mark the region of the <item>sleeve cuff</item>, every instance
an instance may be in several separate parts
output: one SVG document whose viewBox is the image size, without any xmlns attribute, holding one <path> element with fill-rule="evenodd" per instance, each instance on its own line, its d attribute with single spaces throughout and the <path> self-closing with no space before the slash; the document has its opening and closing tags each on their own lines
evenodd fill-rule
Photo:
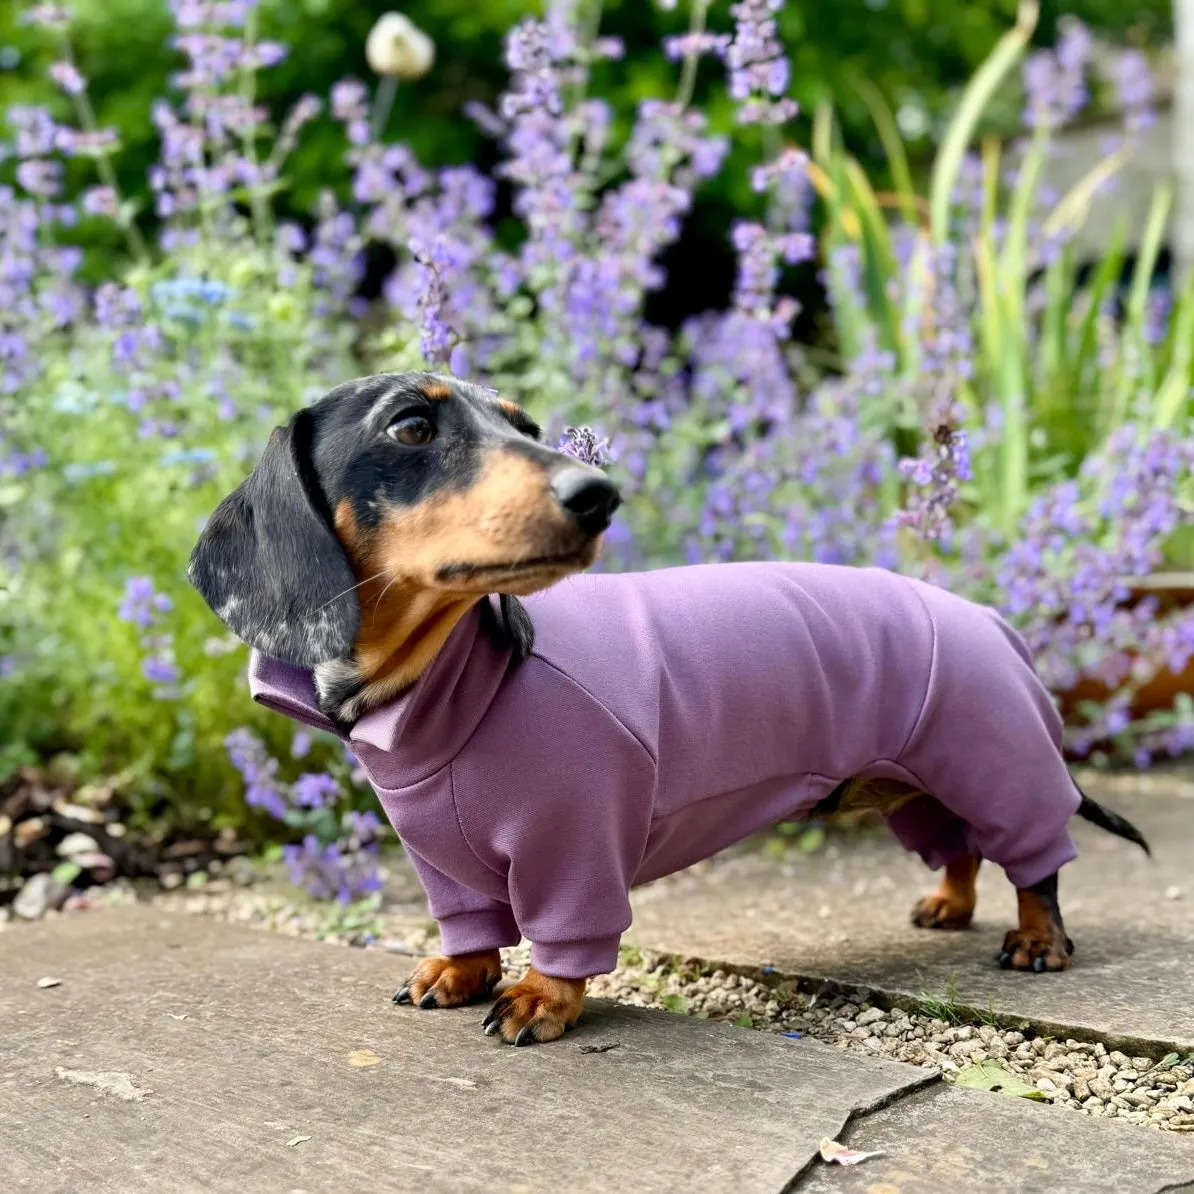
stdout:
<svg viewBox="0 0 1194 1194">
<path fill-rule="evenodd" d="M 538 972 L 551 977 L 573 979 L 587 978 L 599 974 L 612 972 L 617 966 L 620 935 L 581 941 L 558 943 L 533 942 L 531 953 L 531 964 Z"/>
<path fill-rule="evenodd" d="M 1001 863 L 1008 878 L 1017 889 L 1027 889 L 1056 873 L 1060 868 L 1078 857 L 1077 849 L 1067 829 L 1046 846 L 1030 856 L 1022 857 L 1011 863 Z"/>
<path fill-rule="evenodd" d="M 441 949 L 444 955 L 450 956 L 483 951 L 517 945 L 522 938 L 511 909 L 502 905 L 495 908 L 461 913 L 438 920 L 441 937 Z"/>
</svg>

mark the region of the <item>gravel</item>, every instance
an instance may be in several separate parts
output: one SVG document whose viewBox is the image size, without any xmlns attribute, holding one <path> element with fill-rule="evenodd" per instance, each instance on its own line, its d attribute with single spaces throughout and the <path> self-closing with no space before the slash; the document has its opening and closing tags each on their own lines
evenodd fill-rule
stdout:
<svg viewBox="0 0 1194 1194">
<path fill-rule="evenodd" d="M 795 981 L 776 977 L 758 978 L 717 969 L 704 973 L 676 969 L 664 959 L 636 958 L 613 974 L 591 980 L 591 994 L 639 1006 L 656 1006 L 769 1031 L 807 1036 L 844 1049 L 941 1070 L 948 1082 L 969 1065 L 992 1060 L 1041 1093 L 1049 1102 L 1091 1115 L 1124 1120 L 1155 1129 L 1194 1133 L 1194 1058 L 1128 1056 L 1097 1042 L 1055 1039 L 990 1023 L 957 1023 L 923 1011 L 876 1005 L 860 992 L 846 994 L 833 990 L 810 994 L 799 990 Z"/>
<path fill-rule="evenodd" d="M 1194 1056 L 1130 1056 L 1098 1042 L 1055 1039 L 1039 1035 L 1031 1028 L 957 1022 L 951 1007 L 936 1001 L 919 1009 L 883 1006 L 864 991 L 845 992 L 827 984 L 818 991 L 801 990 L 798 981 L 775 974 L 752 976 L 719 969 L 701 969 L 627 949 L 616 972 L 590 980 L 590 995 L 628 1004 L 735 1023 L 741 1027 L 815 1039 L 843 1049 L 941 1070 L 948 1082 L 969 1065 L 993 1060 L 1054 1103 L 1088 1115 L 1122 1119 L 1152 1129 L 1194 1134 Z M 303 937 L 417 957 L 437 952 L 435 924 L 419 911 L 344 910 L 268 886 L 251 886 L 244 869 L 168 891 L 120 881 L 67 901 L 66 912 L 94 905 L 146 900 L 157 906 Z M 530 960 L 528 945 L 502 951 L 506 976 L 519 977 Z M 11 927 L 0 919 L 0 933 Z"/>
</svg>

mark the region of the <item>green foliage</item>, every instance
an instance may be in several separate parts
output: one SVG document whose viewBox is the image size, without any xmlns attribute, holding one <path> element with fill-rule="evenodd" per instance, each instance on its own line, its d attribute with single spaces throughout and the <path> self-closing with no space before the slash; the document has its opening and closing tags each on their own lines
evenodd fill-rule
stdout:
<svg viewBox="0 0 1194 1194">
<path fill-rule="evenodd" d="M 813 146 L 828 256 L 857 253 L 864 285 L 855 289 L 839 272 L 829 274 L 842 357 L 852 360 L 875 334 L 909 385 L 922 367 L 923 326 L 934 322 L 933 304 L 941 299 L 931 262 L 941 246 L 957 246 L 961 293 L 970 313 L 977 355 L 971 377 L 956 388 L 967 423 L 981 424 L 996 412 L 999 429 L 973 452 L 974 479 L 966 498 L 1003 535 L 1013 537 L 1034 493 L 1051 480 L 1071 475 L 1127 420 L 1162 432 L 1185 429 L 1194 413 L 1194 283 L 1177 294 L 1167 324 L 1150 317 L 1151 287 L 1170 212 L 1172 191 L 1160 187 L 1147 214 L 1127 293 L 1118 297 L 1116 288 L 1125 266 L 1124 236 L 1115 240 L 1089 279 L 1079 279 L 1079 259 L 1068 238 L 1083 224 L 1094 189 L 1110 180 L 1130 157 L 1130 147 L 1115 149 L 1059 200 L 1049 203 L 1040 179 L 1051 133 L 1040 129 L 1017 157 L 988 137 L 976 153 L 976 132 L 996 92 L 1021 57 L 1033 32 L 1027 14 L 999 43 L 965 90 L 934 159 L 928 198 L 917 196 L 906 168 L 908 150 L 880 96 L 868 96 L 892 176 L 903 181 L 896 201 L 883 205 L 861 164 L 846 150 L 827 107 L 821 110 Z M 958 202 L 964 164 L 977 180 L 978 199 Z M 1189 564 L 1185 539 L 1174 536 L 1169 557 L 1178 567 Z M 915 426 L 915 411 L 892 409 L 893 431 Z M 1112 299 L 1123 302 L 1119 320 Z"/>
<path fill-rule="evenodd" d="M 92 323 L 61 337 L 6 429 L 47 446 L 47 467 L 4 481 L 0 503 L 20 510 L 32 564 L 16 569 L 0 591 L 0 645 L 19 650 L 20 668 L 0 688 L 0 719 L 10 740 L 35 744 L 43 754 L 59 746 L 79 751 L 84 774 L 96 775 L 115 765 L 132 767 L 142 780 L 135 814 L 146 820 L 166 798 L 175 818 L 222 826 L 244 817 L 243 787 L 232 779 L 222 740 L 236 726 L 250 725 L 275 745 L 289 739 L 292 727 L 252 705 L 244 683 L 245 650 L 234 638 L 218 635 L 211 613 L 185 580 L 186 557 L 200 525 L 221 498 L 242 479 L 271 427 L 354 370 L 348 354 L 348 328 L 332 328 L 315 314 L 309 270 L 288 266 L 287 288 L 278 286 L 279 261 L 268 252 L 242 241 L 234 252 L 180 251 L 156 268 L 135 268 L 128 283 L 166 330 L 162 340 L 145 349 L 138 373 L 116 367 L 118 331 Z M 145 677 L 144 632 L 120 615 L 120 596 L 131 577 L 148 576 L 171 600 L 153 632 L 170 636 L 170 653 L 182 678 L 176 689 Z M 146 419 L 185 428 L 186 450 L 172 451 L 172 437 L 145 433 Z M 180 280 L 205 276 L 211 301 L 178 296 Z M 151 396 L 144 407 L 129 399 L 132 386 Z M 235 399 L 230 410 L 215 400 L 222 390 Z"/>
<path fill-rule="evenodd" d="M 778 18 L 792 64 L 792 94 L 809 114 L 821 103 L 835 102 L 847 145 L 875 176 L 886 162 L 860 82 L 871 85 L 890 108 L 916 162 L 923 160 L 951 116 L 957 92 L 984 60 L 1015 14 L 1015 0 L 858 0 L 829 4 L 808 0 L 788 0 Z M 492 150 L 460 109 L 471 99 L 492 104 L 506 79 L 501 59 L 502 38 L 520 18 L 543 11 L 537 0 L 411 0 L 399 7 L 437 43 L 437 66 L 416 88 L 399 88 L 387 133 L 408 142 L 426 165 L 489 161 Z M 123 146 L 118 173 L 123 193 L 140 202 L 143 220 L 150 205 L 145 174 L 156 157 L 156 137 L 148 114 L 180 63 L 166 43 L 172 27 L 165 0 L 75 0 L 72 41 L 101 125 L 119 129 Z M 326 95 L 331 84 L 347 75 L 372 80 L 364 56 L 364 40 L 377 17 L 392 7 L 386 0 L 261 0 L 260 35 L 296 48 L 263 82 L 260 98 L 278 121 L 303 94 Z M 627 56 L 595 72 L 596 90 L 614 104 L 616 134 L 626 131 L 638 101 L 667 93 L 675 73 L 658 48 L 662 35 L 682 30 L 685 14 L 661 11 L 651 0 L 597 0 L 604 32 L 624 38 Z M 64 115 L 70 106 L 44 75 L 58 51 L 20 21 L 21 3 L 0 7 L 0 51 L 11 59 L 0 75 L 0 111 L 15 103 L 45 104 Z M 1099 31 L 1140 44 L 1158 44 L 1171 35 L 1171 4 L 1160 0 L 1123 5 L 1114 0 L 1045 3 L 1035 41 L 1049 44 L 1061 14 L 1076 16 Z M 340 133 L 326 118 L 309 130 L 289 169 L 283 207 L 292 213 L 308 211 L 319 189 L 329 185 L 346 194 L 349 180 Z M 719 236 L 735 212 L 751 200 L 746 169 L 730 169 L 703 193 L 709 237 Z M 986 117 L 1005 130 L 1013 129 L 1019 113 L 1018 88 L 1004 88 Z M 100 276 L 99 253 L 116 248 L 109 225 L 91 220 L 85 230 L 96 276 Z M 701 80 L 696 97 L 719 128 L 729 128 L 733 114 L 724 98 L 710 105 L 709 80 Z M 729 28 L 729 3 L 719 0 L 711 6 L 710 27 Z M 747 137 L 737 149 L 737 162 L 749 165 L 756 147 Z"/>
</svg>

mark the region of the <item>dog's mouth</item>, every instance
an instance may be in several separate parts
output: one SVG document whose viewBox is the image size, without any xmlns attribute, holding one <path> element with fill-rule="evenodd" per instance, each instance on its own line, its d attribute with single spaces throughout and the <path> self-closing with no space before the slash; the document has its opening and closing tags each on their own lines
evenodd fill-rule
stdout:
<svg viewBox="0 0 1194 1194">
<path fill-rule="evenodd" d="M 515 578 L 528 574 L 574 570 L 586 567 L 592 562 L 590 550 L 586 549 L 565 554 L 532 557 L 524 560 L 492 563 L 457 563 L 441 567 L 436 574 L 437 580 L 444 584 L 464 582 L 488 581 L 508 577 Z"/>
</svg>

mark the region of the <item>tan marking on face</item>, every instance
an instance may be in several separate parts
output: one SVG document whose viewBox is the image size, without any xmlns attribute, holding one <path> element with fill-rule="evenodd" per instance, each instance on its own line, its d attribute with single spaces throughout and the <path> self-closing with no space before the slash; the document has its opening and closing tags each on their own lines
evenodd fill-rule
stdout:
<svg viewBox="0 0 1194 1194">
<path fill-rule="evenodd" d="M 509 416 L 516 418 L 526 417 L 525 413 L 519 405 L 509 400 L 501 399 L 497 402 L 498 407 Z"/>
<path fill-rule="evenodd" d="M 581 538 L 550 494 L 548 473 L 514 451 L 493 451 L 475 484 L 465 491 L 444 491 L 412 508 L 391 510 L 374 533 L 359 527 L 348 499 L 341 502 L 334 513 L 334 527 L 357 575 L 362 623 L 352 657 L 366 682 L 365 697 L 370 708 L 409 686 L 431 661 L 458 621 L 482 597 L 492 591 L 526 596 L 594 563 L 601 541 Z M 511 564 L 541 557 L 564 560 L 513 573 L 486 572 L 441 580 L 440 570 L 451 565 Z"/>
<path fill-rule="evenodd" d="M 451 397 L 453 392 L 450 386 L 441 382 L 424 382 L 421 387 L 421 392 L 428 400 L 433 401 L 445 400 Z"/>
<path fill-rule="evenodd" d="M 333 525 L 341 544 L 345 549 L 350 559 L 355 565 L 358 555 L 363 554 L 367 549 L 358 527 L 350 499 L 344 498 L 336 507 L 333 517 Z"/>
<path fill-rule="evenodd" d="M 565 558 L 565 563 L 546 566 L 546 571 L 562 575 L 592 562 L 585 549 L 593 545 L 577 531 L 550 493 L 548 471 L 515 451 L 491 450 L 475 483 L 464 491 L 444 491 L 411 508 L 392 510 L 378 529 L 375 553 L 379 568 L 434 589 L 458 593 L 494 591 L 494 575 L 441 577 L 441 571 L 456 566 L 515 564 L 540 557 Z"/>
</svg>

